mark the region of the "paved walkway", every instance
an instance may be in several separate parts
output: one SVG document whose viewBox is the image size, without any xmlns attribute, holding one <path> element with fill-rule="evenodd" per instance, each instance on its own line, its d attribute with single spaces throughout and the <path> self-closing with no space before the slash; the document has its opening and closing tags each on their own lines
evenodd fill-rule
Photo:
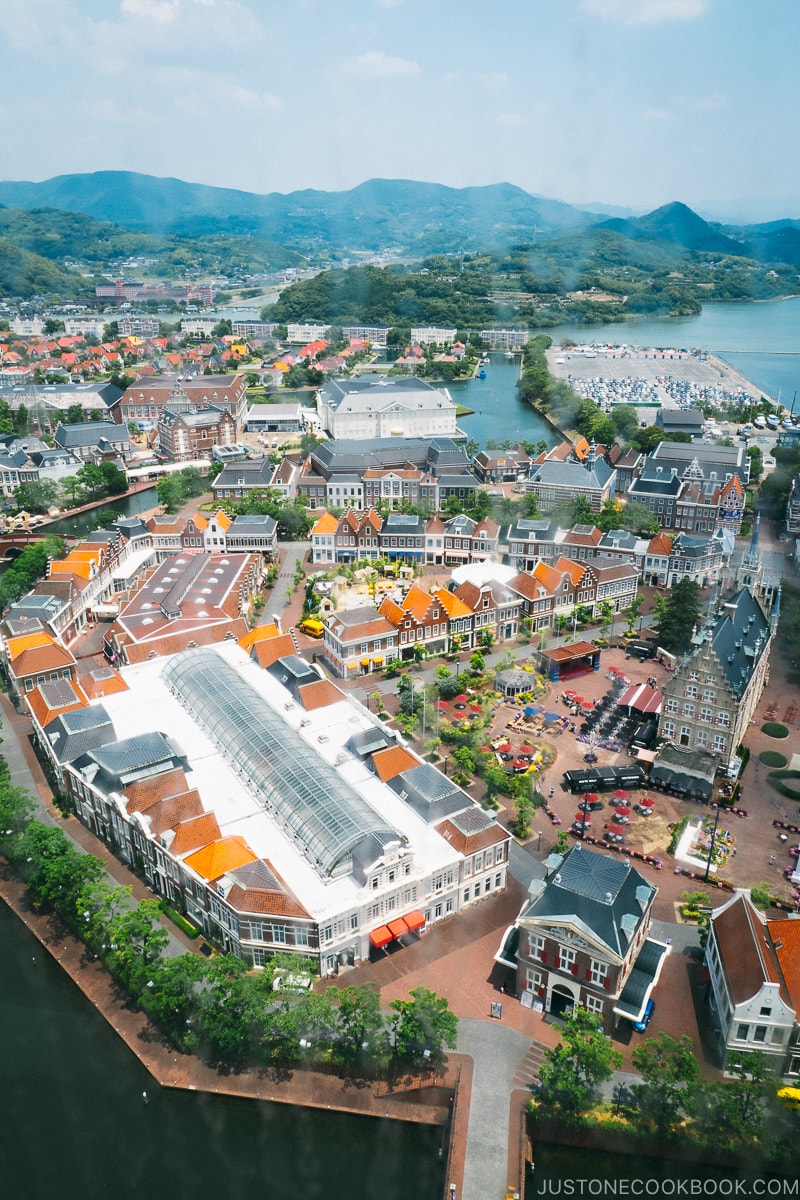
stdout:
<svg viewBox="0 0 800 1200">
<path fill-rule="evenodd" d="M 525 1092 L 514 1095 L 534 1082 L 545 1049 L 531 1043 L 530 1038 L 517 1030 L 478 1020 L 459 1021 L 458 1051 L 473 1058 L 473 1079 L 461 1200 L 505 1200 L 508 1186 L 519 1190 L 517 1134 Z"/>
</svg>

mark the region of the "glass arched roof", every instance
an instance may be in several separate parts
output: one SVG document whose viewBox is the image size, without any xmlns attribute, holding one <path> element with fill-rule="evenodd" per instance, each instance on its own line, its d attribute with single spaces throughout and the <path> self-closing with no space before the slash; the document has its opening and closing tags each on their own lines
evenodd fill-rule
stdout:
<svg viewBox="0 0 800 1200">
<path fill-rule="evenodd" d="M 283 720 L 231 665 L 210 649 L 198 648 L 179 653 L 167 663 L 162 674 L 165 681 L 181 703 L 208 732 L 226 756 L 233 761 L 254 794 L 297 837 L 310 859 L 324 876 L 331 876 L 350 866 L 350 856 L 359 844 L 370 838 L 382 846 L 399 839 L 399 835 Z"/>
</svg>

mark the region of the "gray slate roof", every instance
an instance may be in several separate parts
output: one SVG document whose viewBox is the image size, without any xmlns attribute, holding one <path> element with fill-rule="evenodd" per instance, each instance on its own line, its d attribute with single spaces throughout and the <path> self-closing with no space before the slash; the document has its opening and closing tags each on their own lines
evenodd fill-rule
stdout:
<svg viewBox="0 0 800 1200">
<path fill-rule="evenodd" d="M 589 936 L 600 941 L 617 957 L 624 957 L 656 890 L 627 860 L 589 850 L 577 843 L 566 855 L 557 871 L 549 878 L 541 892 L 520 914 L 520 921 L 568 923 L 586 931 Z"/>
</svg>

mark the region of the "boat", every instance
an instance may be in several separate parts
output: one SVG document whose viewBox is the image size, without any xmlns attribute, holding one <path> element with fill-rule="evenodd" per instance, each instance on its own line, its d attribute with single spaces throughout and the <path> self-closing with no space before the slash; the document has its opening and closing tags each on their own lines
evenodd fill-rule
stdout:
<svg viewBox="0 0 800 1200">
<path fill-rule="evenodd" d="M 760 429 L 766 428 L 766 418 L 760 414 L 754 418 L 753 423 L 754 427 Z"/>
<path fill-rule="evenodd" d="M 792 418 L 788 415 L 783 419 L 782 423 L 784 428 L 794 428 L 794 422 Z"/>
<path fill-rule="evenodd" d="M 770 429 L 777 429 L 779 426 L 779 420 L 778 416 L 774 414 L 770 414 L 767 418 L 767 424 Z"/>
<path fill-rule="evenodd" d="M 481 368 L 478 373 L 478 377 L 481 379 L 485 379 L 486 377 L 486 371 L 482 368 Z"/>
</svg>

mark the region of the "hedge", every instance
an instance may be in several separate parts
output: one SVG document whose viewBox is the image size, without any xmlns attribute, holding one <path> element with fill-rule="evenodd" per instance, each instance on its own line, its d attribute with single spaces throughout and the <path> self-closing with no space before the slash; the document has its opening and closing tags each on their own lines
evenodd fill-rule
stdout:
<svg viewBox="0 0 800 1200">
<path fill-rule="evenodd" d="M 766 750 L 759 753 L 759 760 L 762 764 L 771 768 L 780 769 L 786 767 L 788 763 L 788 759 L 783 755 L 776 751 Z"/>
<path fill-rule="evenodd" d="M 767 736 L 777 739 L 783 739 L 788 738 L 790 732 L 788 727 L 783 723 L 771 721 L 767 721 L 762 725 L 761 730 Z"/>
</svg>

